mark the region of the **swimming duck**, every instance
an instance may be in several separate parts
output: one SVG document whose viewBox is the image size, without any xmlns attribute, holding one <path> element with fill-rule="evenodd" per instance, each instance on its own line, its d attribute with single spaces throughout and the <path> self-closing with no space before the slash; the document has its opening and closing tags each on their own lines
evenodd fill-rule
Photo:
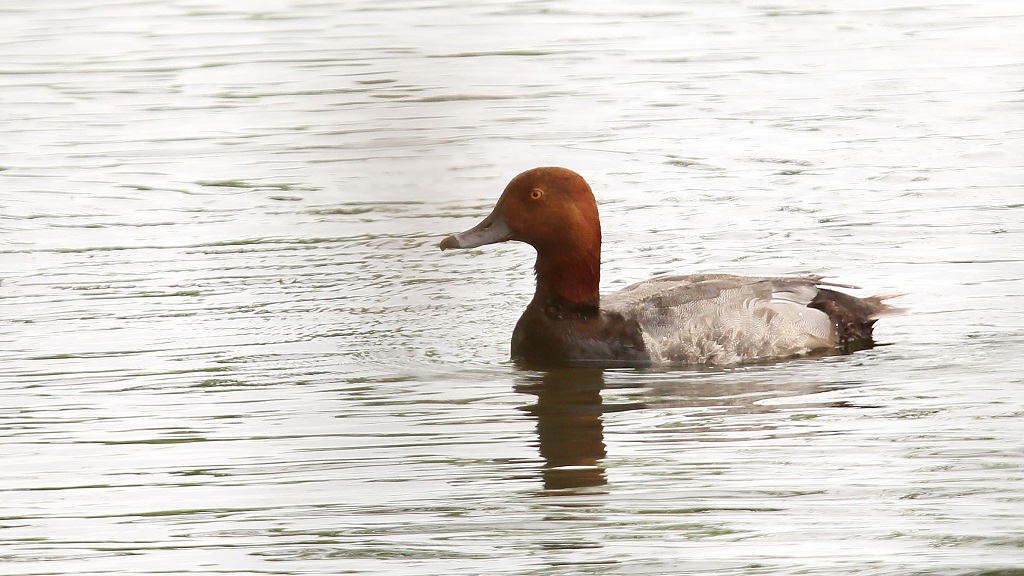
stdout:
<svg viewBox="0 0 1024 576">
<path fill-rule="evenodd" d="M 651 278 L 604 297 L 599 296 L 601 231 L 596 201 L 589 185 L 578 173 L 560 167 L 539 167 L 524 172 L 512 178 L 489 215 L 475 227 L 442 240 L 440 249 L 465 249 L 507 241 L 522 241 L 536 248 L 536 293 L 513 330 L 510 355 L 517 364 L 534 367 L 583 366 L 618 367 L 643 367 L 668 364 L 723 366 L 799 355 L 856 342 L 871 343 L 872 327 L 879 317 L 902 311 L 883 302 L 892 296 L 857 297 L 831 289 L 856 287 L 826 282 L 820 276 L 792 277 L 751 277 L 723 274 L 674 275 Z"/>
</svg>

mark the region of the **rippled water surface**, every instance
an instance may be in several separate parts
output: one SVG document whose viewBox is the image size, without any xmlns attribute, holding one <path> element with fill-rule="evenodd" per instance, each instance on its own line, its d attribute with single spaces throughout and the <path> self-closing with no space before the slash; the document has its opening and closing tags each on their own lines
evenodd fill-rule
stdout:
<svg viewBox="0 0 1024 576">
<path fill-rule="evenodd" d="M 58 0 L 7 5 L 0 15 L 0 382 L 0 574 L 421 574 L 1024 575 L 1024 6 L 1012 0 L 949 2 L 684 2 L 172 1 Z M 598 196 L 605 230 L 604 291 L 662 272 L 823 273 L 875 293 L 900 293 L 911 314 L 879 322 L 876 348 L 850 354 L 717 371 L 527 372 L 507 361 L 510 331 L 532 292 L 532 251 L 514 243 L 441 254 L 437 241 L 480 220 L 513 174 L 535 165 L 566 165 L 586 175 Z"/>
</svg>

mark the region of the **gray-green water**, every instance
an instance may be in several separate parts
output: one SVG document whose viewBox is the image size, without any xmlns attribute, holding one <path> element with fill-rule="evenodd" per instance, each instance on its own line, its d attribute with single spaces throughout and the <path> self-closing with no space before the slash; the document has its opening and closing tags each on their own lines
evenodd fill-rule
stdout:
<svg viewBox="0 0 1024 576">
<path fill-rule="evenodd" d="M 0 573 L 13 576 L 69 574 L 588 574 L 855 575 L 1024 573 L 1024 8 L 1016 2 L 529 2 L 67 1 L 10 4 L 0 11 L 0 460 Z M 879 323 L 877 348 L 853 354 L 720 371 L 538 373 L 519 371 L 507 361 L 510 330 L 532 292 L 532 253 L 520 244 L 441 254 L 437 241 L 480 220 L 511 176 L 533 165 L 566 165 L 588 176 L 598 196 L 605 228 L 604 290 L 665 272 L 823 273 L 875 293 L 903 292 L 911 314 Z"/>
</svg>

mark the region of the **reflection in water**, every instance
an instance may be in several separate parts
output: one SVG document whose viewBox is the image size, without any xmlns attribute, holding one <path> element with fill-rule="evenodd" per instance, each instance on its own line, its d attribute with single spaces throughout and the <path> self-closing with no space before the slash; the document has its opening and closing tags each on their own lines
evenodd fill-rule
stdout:
<svg viewBox="0 0 1024 576">
<path fill-rule="evenodd" d="M 725 415 L 774 413 L 782 409 L 786 410 L 857 407 L 846 401 L 819 396 L 833 390 L 856 386 L 856 382 L 832 383 L 815 380 L 796 380 L 767 377 L 763 374 L 752 377 L 730 376 L 727 371 L 723 377 L 690 377 L 652 382 L 648 394 L 648 403 L 653 406 L 666 407 L 689 407 L 699 410 L 701 414 L 711 413 Z"/>
<path fill-rule="evenodd" d="M 604 386 L 603 372 L 599 370 L 576 370 L 568 369 L 531 374 L 515 387 L 517 391 L 537 395 L 537 403 L 521 408 L 536 418 L 540 452 L 545 461 L 543 477 L 545 489 L 559 489 L 602 485 L 606 483 L 605 471 L 601 464 L 606 455 L 601 414 L 609 409 L 603 405 L 601 393 Z"/>
<path fill-rule="evenodd" d="M 602 461 L 607 457 L 602 417 L 604 413 L 647 408 L 685 408 L 694 421 L 661 428 L 660 433 L 672 435 L 683 433 L 695 441 L 748 439 L 760 435 L 777 436 L 779 424 L 773 419 L 762 421 L 731 421 L 706 420 L 710 416 L 767 414 L 782 411 L 794 413 L 832 408 L 855 408 L 859 406 L 829 398 L 826 393 L 851 384 L 828 384 L 820 382 L 779 382 L 771 378 L 738 379 L 736 373 L 670 373 L 631 379 L 626 388 L 639 388 L 640 401 L 610 404 L 604 401 L 602 390 L 620 388 L 624 382 L 606 383 L 606 374 L 600 370 L 565 369 L 547 372 L 526 373 L 515 387 L 518 392 L 535 395 L 538 401 L 521 409 L 536 417 L 540 453 L 545 461 L 542 473 L 545 489 L 561 489 L 604 485 L 607 481 Z M 789 430 L 788 435 L 806 435 L 807 431 Z"/>
</svg>

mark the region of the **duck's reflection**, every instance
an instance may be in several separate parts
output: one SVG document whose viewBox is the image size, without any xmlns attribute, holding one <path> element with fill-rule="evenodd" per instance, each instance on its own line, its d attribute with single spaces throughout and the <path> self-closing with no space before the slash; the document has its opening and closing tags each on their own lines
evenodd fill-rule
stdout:
<svg viewBox="0 0 1024 576">
<path fill-rule="evenodd" d="M 605 471 L 601 463 L 606 455 L 603 433 L 602 414 L 610 409 L 603 405 L 601 393 L 604 386 L 604 376 L 601 370 L 568 369 L 564 370 L 524 374 L 515 387 L 518 392 L 536 395 L 537 403 L 520 408 L 536 418 L 540 453 L 545 462 L 542 472 L 545 489 L 560 489 L 602 485 L 606 483 Z M 625 407 L 610 408 L 619 411 Z"/>
<path fill-rule="evenodd" d="M 770 371 L 756 371 L 743 374 L 728 371 L 644 373 L 606 373 L 601 370 L 566 369 L 546 372 L 522 372 L 517 377 L 515 391 L 536 396 L 536 403 L 519 408 L 536 418 L 540 454 L 544 460 L 542 476 L 545 489 L 562 489 L 603 485 L 607 483 L 603 461 L 606 457 L 602 416 L 607 413 L 651 407 L 671 410 L 680 426 L 657 425 L 659 437 L 672 436 L 702 443 L 821 433 L 793 423 L 814 417 L 819 410 L 869 407 L 835 398 L 830 392 L 858 384 L 852 381 L 832 382 L 794 378 L 780 379 Z M 635 397 L 638 402 L 608 404 L 604 400 L 601 392 L 612 388 L 618 397 Z"/>
</svg>

